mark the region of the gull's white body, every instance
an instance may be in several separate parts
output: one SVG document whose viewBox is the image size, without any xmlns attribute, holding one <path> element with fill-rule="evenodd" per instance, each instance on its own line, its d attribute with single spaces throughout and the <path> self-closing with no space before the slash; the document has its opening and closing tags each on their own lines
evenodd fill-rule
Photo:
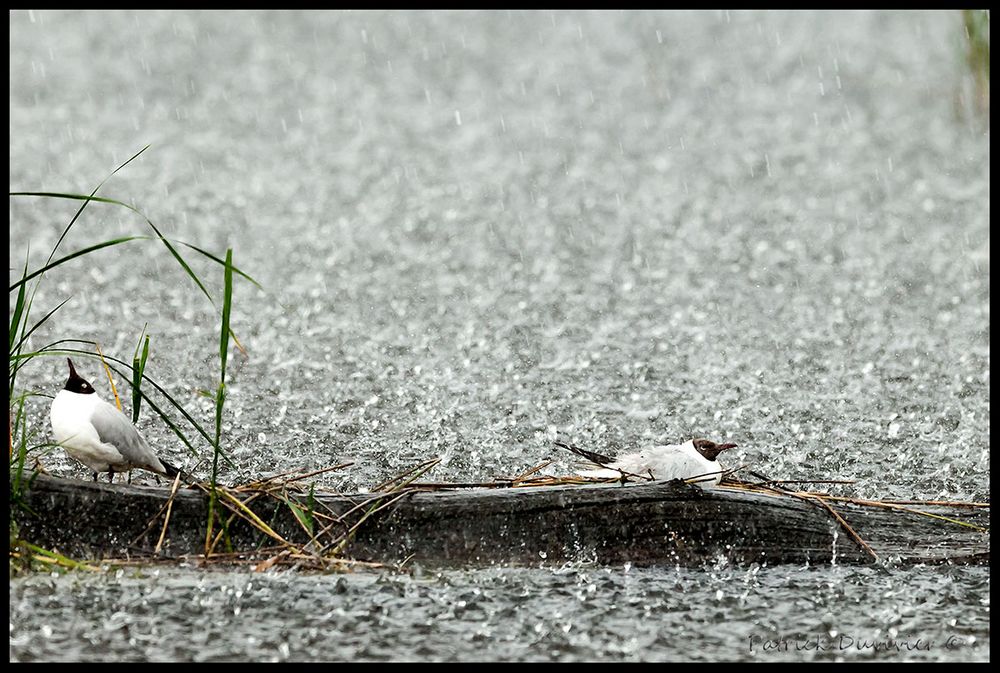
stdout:
<svg viewBox="0 0 1000 673">
<path fill-rule="evenodd" d="M 721 473 L 724 469 L 717 460 L 708 460 L 695 448 L 692 440 L 679 445 L 659 445 L 647 447 L 637 452 L 622 455 L 605 468 L 579 471 L 579 475 L 594 477 L 620 477 L 622 471 L 632 474 L 646 476 L 651 472 L 655 480 L 688 479 L 694 477 L 704 477 L 696 483 L 702 486 L 715 485 L 721 482 Z"/>
<path fill-rule="evenodd" d="M 128 418 L 114 406 L 100 399 L 96 393 L 80 394 L 63 389 L 57 394 L 51 406 L 50 418 L 55 441 L 65 449 L 69 456 L 82 463 L 96 473 L 105 472 L 127 472 L 135 467 L 166 475 L 166 470 Z"/>
</svg>

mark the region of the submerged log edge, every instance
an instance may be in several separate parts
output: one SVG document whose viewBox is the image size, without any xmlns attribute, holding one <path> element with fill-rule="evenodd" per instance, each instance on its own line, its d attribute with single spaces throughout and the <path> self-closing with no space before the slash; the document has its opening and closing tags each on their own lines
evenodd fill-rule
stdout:
<svg viewBox="0 0 1000 673">
<path fill-rule="evenodd" d="M 341 554 L 347 558 L 391 564 L 406 560 L 427 567 L 508 565 L 535 566 L 571 562 L 612 564 L 696 566 L 724 559 L 735 564 L 871 563 L 873 559 L 825 509 L 799 499 L 720 488 L 708 489 L 667 482 L 622 485 L 563 486 L 410 493 L 363 522 Z M 162 530 L 164 506 L 170 495 L 169 487 L 131 486 L 65 479 L 38 474 L 16 499 L 11 492 L 11 513 L 22 539 L 78 559 L 139 558 L 152 555 Z M 989 564 L 989 533 L 947 521 L 898 511 L 835 502 L 837 511 L 883 561 L 910 563 Z M 208 499 L 204 491 L 184 487 L 175 496 L 161 555 L 168 557 L 194 556 L 204 551 Z M 249 505 L 272 529 L 291 542 L 306 544 L 310 538 L 289 508 L 274 498 L 258 498 Z M 230 541 L 235 550 L 250 553 L 275 541 L 245 523 L 230 526 Z M 373 495 L 317 495 L 317 510 L 345 514 Z M 989 509 L 921 507 L 925 511 L 988 528 Z"/>
</svg>

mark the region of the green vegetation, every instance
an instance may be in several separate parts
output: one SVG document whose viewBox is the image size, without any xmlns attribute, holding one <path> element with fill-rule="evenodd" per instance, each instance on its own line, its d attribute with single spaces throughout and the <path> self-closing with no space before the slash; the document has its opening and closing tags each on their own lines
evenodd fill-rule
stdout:
<svg viewBox="0 0 1000 673">
<path fill-rule="evenodd" d="M 233 265 L 231 248 L 224 260 L 192 244 L 166 238 L 150 218 L 133 206 L 116 199 L 96 196 L 108 180 L 143 153 L 148 145 L 119 166 L 88 195 L 57 192 L 10 192 L 11 198 L 39 198 L 82 201 L 80 206 L 64 229 L 41 267 L 30 271 L 27 257 L 19 280 L 10 285 L 13 306 L 9 326 L 9 454 L 11 474 L 11 563 L 18 559 L 26 566 L 36 560 L 65 567 L 77 567 L 58 555 L 35 548 L 19 538 L 13 517 L 14 508 L 21 505 L 22 490 L 32 480 L 26 471 L 30 455 L 36 458 L 40 450 L 53 448 L 51 444 L 37 441 L 27 425 L 26 403 L 34 396 L 48 397 L 33 391 L 16 392 L 18 374 L 36 358 L 50 356 L 71 356 L 99 359 L 113 372 L 130 383 L 132 390 L 132 420 L 137 422 L 143 400 L 164 422 L 194 455 L 198 455 L 198 438 L 189 436 L 192 429 L 213 449 L 212 486 L 216 483 L 220 458 L 229 462 L 222 447 L 221 436 L 222 413 L 225 397 L 225 373 L 229 340 L 241 347 L 230 327 L 233 275 L 238 275 L 260 287 L 254 279 Z M 225 291 L 221 313 L 222 329 L 220 379 L 216 396 L 215 431 L 213 436 L 172 396 L 145 373 L 150 350 L 150 338 L 144 326 L 130 364 L 113 356 L 101 356 L 95 342 L 70 338 L 58 339 L 39 348 L 29 349 L 29 338 L 70 300 L 66 298 L 32 324 L 35 296 L 48 271 L 79 258 L 134 241 L 158 241 L 215 308 L 216 303 L 203 281 L 179 250 L 186 248 L 225 268 Z M 56 258 L 61 247 L 91 202 L 124 208 L 140 216 L 153 234 L 121 237 L 86 246 L 76 251 Z M 172 407 L 168 410 L 156 403 L 143 388 L 144 382 Z M 174 420 L 177 413 L 184 421 Z"/>
<path fill-rule="evenodd" d="M 42 267 L 31 270 L 27 260 L 18 281 L 10 285 L 10 293 L 15 294 L 9 330 L 9 377 L 11 429 L 10 440 L 11 486 L 10 561 L 12 569 L 99 569 L 103 564 L 81 562 L 23 540 L 15 520 L 15 510 L 27 510 L 23 490 L 37 474 L 29 464 L 43 450 L 56 449 L 52 444 L 35 440 L 27 422 L 26 408 L 31 397 L 50 397 L 30 390 L 14 396 L 18 373 L 37 357 L 68 356 L 100 360 L 110 373 L 131 385 L 132 421 L 137 422 L 143 404 L 158 416 L 196 457 L 200 455 L 199 447 L 210 446 L 212 454 L 210 479 L 194 485 L 208 495 L 204 561 L 231 559 L 230 527 L 237 521 L 259 532 L 262 540 L 279 545 L 266 554 L 258 568 L 281 564 L 328 570 L 351 565 L 339 556 L 361 524 L 409 492 L 409 485 L 437 464 L 439 459 L 430 460 L 377 487 L 374 494 L 342 517 L 321 510 L 313 486 L 299 486 L 300 480 L 349 465 L 345 464 L 303 474 L 282 475 L 240 487 L 219 485 L 220 461 L 231 463 L 223 447 L 222 424 L 227 392 L 227 369 L 230 344 L 243 349 L 231 327 L 234 278 L 238 275 L 260 287 L 255 280 L 233 265 L 233 249 L 228 249 L 223 259 L 185 242 L 168 240 L 150 219 L 138 209 L 119 200 L 96 196 L 104 181 L 89 195 L 49 192 L 12 192 L 10 196 L 77 200 L 82 202 Z M 207 428 L 166 389 L 147 375 L 151 339 L 144 325 L 129 361 L 101 352 L 96 342 L 75 338 L 60 338 L 37 348 L 28 348 L 29 338 L 69 300 L 64 300 L 31 324 L 33 298 L 49 270 L 98 251 L 136 241 L 158 241 L 220 313 L 218 380 L 214 392 L 201 393 L 214 401 L 214 429 Z M 96 243 L 57 258 L 58 249 L 91 202 L 125 208 L 141 217 L 153 234 L 127 236 Z M 310 537 L 310 545 L 291 544 L 249 505 L 261 497 L 272 499 L 287 509 Z M 219 308 L 204 283 L 180 252 L 188 248 L 224 268 L 223 297 Z M 158 541 L 150 559 L 154 559 L 164 545 L 174 496 L 178 485 L 175 481 L 164 515 Z M 113 171 L 112 176 L 138 156 L 141 151 Z"/>
<path fill-rule="evenodd" d="M 224 297 L 222 315 L 220 346 L 220 377 L 215 396 L 215 432 L 213 446 L 213 458 L 205 552 L 207 556 L 212 551 L 212 531 L 218 497 L 217 483 L 219 463 L 219 459 L 222 454 L 221 443 L 221 433 L 222 417 L 226 394 L 225 381 L 229 344 L 232 295 L 232 248 L 227 250 L 225 264 L 224 289 Z M 220 517 L 219 519 L 225 530 L 225 520 Z"/>
<path fill-rule="evenodd" d="M 973 83 L 974 107 L 978 113 L 988 115 L 989 111 L 990 83 L 990 27 L 989 10 L 962 10 L 966 42 L 966 52 L 965 57 Z"/>
</svg>

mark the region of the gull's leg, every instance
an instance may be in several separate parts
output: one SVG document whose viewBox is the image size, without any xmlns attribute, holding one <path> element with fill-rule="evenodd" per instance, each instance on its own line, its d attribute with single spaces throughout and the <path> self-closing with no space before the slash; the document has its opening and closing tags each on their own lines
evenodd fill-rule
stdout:
<svg viewBox="0 0 1000 673">
<path fill-rule="evenodd" d="M 128 485 L 131 485 L 132 481 L 132 472 L 130 469 L 128 472 L 128 479 L 127 481 Z"/>
<path fill-rule="evenodd" d="M 93 481 L 96 483 L 98 480 L 98 473 L 95 471 L 93 474 Z"/>
<path fill-rule="evenodd" d="M 115 475 L 114 470 L 109 468 L 109 483 L 113 483 L 114 473 Z"/>
</svg>

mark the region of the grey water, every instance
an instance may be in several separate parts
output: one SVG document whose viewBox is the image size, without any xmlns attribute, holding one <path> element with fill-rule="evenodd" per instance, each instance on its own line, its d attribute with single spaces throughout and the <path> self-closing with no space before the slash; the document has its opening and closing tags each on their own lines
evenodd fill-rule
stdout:
<svg viewBox="0 0 1000 673">
<path fill-rule="evenodd" d="M 989 130 L 970 113 L 960 14 L 952 12 L 458 12 L 12 12 L 10 16 L 10 189 L 90 193 L 116 166 L 149 143 L 152 148 L 108 181 L 99 194 L 135 204 L 169 236 L 233 258 L 264 287 L 236 281 L 232 325 L 247 353 L 232 353 L 223 437 L 233 465 L 223 465 L 223 481 L 354 462 L 320 483 L 341 490 L 362 490 L 436 455 L 435 480 L 472 481 L 511 476 L 551 459 L 550 474 L 566 474 L 571 464 L 551 446 L 558 434 L 604 453 L 697 435 L 738 443 L 729 460 L 775 476 L 855 480 L 840 491 L 866 497 L 989 500 Z M 568 566 L 332 575 L 152 568 L 11 578 L 10 660 L 424 659 L 586 660 L 989 659 L 989 568 L 732 567 L 715 560 L 703 569 Z M 144 325 L 152 338 L 148 373 L 209 426 L 218 367 L 218 312 L 155 241 L 135 241 L 64 265 L 46 275 L 35 296 L 37 316 L 72 297 L 32 339 L 34 348 L 67 336 L 98 341 L 104 352 L 129 361 Z M 11 197 L 9 275 L 42 264 L 79 203 Z M 109 238 L 150 233 L 141 218 L 123 209 L 93 203 L 63 244 L 63 254 Z M 170 460 L 204 472 L 208 449 L 195 458 L 146 407 L 139 428 Z M 35 359 L 18 384 L 53 395 L 66 377 L 60 357 Z M 88 478 L 82 468 L 51 449 L 37 456 L 51 474 Z M 216 298 L 221 293 L 222 270 L 183 249 Z M 32 428 L 45 439 L 48 399 L 29 400 Z M 85 375 L 105 383 L 92 360 Z"/>
<path fill-rule="evenodd" d="M 645 661 L 680 660 L 898 660 L 989 659 L 989 569 L 916 568 L 891 572 L 876 568 L 769 568 L 649 569 L 568 567 L 564 568 L 455 571 L 417 576 L 382 575 L 300 576 L 292 573 L 266 574 L 147 570 L 110 575 L 34 576 L 11 587 L 11 658 L 24 661 L 48 659 L 267 660 L 598 660 Z"/>
</svg>

